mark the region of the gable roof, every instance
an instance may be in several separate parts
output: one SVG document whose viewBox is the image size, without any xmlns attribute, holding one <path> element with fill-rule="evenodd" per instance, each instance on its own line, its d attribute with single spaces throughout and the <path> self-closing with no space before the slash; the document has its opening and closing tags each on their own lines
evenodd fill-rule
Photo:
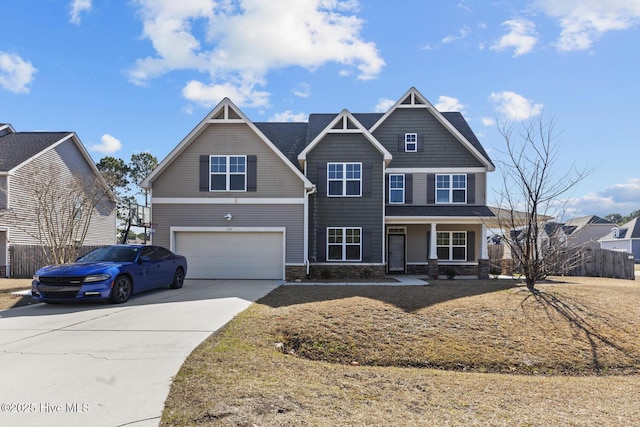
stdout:
<svg viewBox="0 0 640 427">
<path fill-rule="evenodd" d="M 72 135 L 72 132 L 12 132 L 0 137 L 0 172 L 10 172 L 33 157 L 64 139 Z"/>
<path fill-rule="evenodd" d="M 149 188 L 154 179 L 166 169 L 206 128 L 209 124 L 222 123 L 240 123 L 245 124 L 251 128 L 256 134 L 301 180 L 304 184 L 305 188 L 310 189 L 316 187 L 302 173 L 268 137 L 228 98 L 224 98 L 182 141 L 178 144 L 140 184 L 141 188 Z M 283 130 L 276 126 L 267 126 L 262 129 L 266 129 L 274 134 L 283 132 Z"/>
<path fill-rule="evenodd" d="M 10 174 L 22 166 L 46 151 L 54 148 L 68 140 L 72 141 L 101 185 L 112 201 L 116 201 L 116 196 L 110 188 L 91 157 L 77 135 L 73 132 L 64 131 L 58 132 L 15 132 L 11 125 L 0 125 L 0 174 Z"/>
<path fill-rule="evenodd" d="M 486 166 L 489 171 L 494 171 L 495 167 L 482 146 L 477 139 L 461 114 L 457 112 L 441 113 L 413 86 L 384 114 L 377 121 L 369 130 L 373 133 L 390 115 L 398 109 L 407 108 L 424 108 L 439 122 L 461 143 L 482 163 Z"/>
<path fill-rule="evenodd" d="M 618 228 L 619 231 L 618 238 L 613 237 L 613 230 L 599 240 L 609 240 L 632 239 L 640 239 L 640 217 L 636 217 L 623 225 L 619 227 L 615 226 L 615 223 L 613 228 Z"/>
<path fill-rule="evenodd" d="M 583 227 L 590 224 L 607 225 L 607 224 L 612 225 L 616 224 L 608 220 L 602 218 L 596 215 L 589 215 L 591 216 L 586 216 L 569 219 L 565 224 L 579 227 Z"/>
<path fill-rule="evenodd" d="M 362 134 L 383 156 L 385 163 L 389 163 L 392 158 L 391 154 L 386 149 L 349 111 L 345 109 L 326 125 L 323 130 L 314 137 L 298 155 L 298 160 L 302 165 L 306 161 L 306 157 L 309 152 L 313 150 L 324 137 L 326 135 L 330 133 L 353 133 Z"/>
</svg>

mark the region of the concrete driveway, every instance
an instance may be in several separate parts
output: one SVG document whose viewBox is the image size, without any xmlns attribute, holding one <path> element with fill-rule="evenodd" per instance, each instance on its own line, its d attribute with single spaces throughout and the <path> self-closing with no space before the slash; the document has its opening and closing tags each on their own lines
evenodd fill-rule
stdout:
<svg viewBox="0 0 640 427">
<path fill-rule="evenodd" d="M 93 304 L 56 305 L 38 304 L 0 312 L 0 426 L 157 426 L 174 376 L 192 350 L 210 335 L 255 301 L 277 287 L 279 283 L 275 281 L 241 280 L 187 280 L 180 290 L 162 289 L 135 296 L 123 305 Z"/>
</svg>

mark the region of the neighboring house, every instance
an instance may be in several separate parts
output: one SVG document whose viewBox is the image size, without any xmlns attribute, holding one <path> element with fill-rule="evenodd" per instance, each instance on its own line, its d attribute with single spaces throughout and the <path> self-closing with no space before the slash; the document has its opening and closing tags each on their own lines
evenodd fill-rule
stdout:
<svg viewBox="0 0 640 427">
<path fill-rule="evenodd" d="M 568 237 L 568 246 L 574 247 L 600 248 L 599 239 L 611 232 L 611 229 L 617 225 L 612 222 L 595 215 L 589 215 L 572 219 L 564 223 L 563 228 Z"/>
<path fill-rule="evenodd" d="M 601 248 L 618 251 L 628 252 L 633 254 L 636 263 L 640 261 L 640 218 L 635 218 L 619 227 L 615 224 L 612 225 L 608 234 L 598 240 L 600 241 Z"/>
<path fill-rule="evenodd" d="M 32 182 L 38 171 L 54 170 L 62 176 L 83 174 L 97 177 L 100 182 L 104 182 L 91 158 L 75 133 L 71 132 L 16 132 L 10 124 L 0 124 L 0 277 L 8 277 L 10 273 L 10 260 L 9 253 L 11 247 L 39 245 L 39 241 L 34 237 L 39 231 L 31 189 L 39 183 Z M 84 245 L 115 244 L 116 237 L 115 230 L 116 218 L 115 203 L 113 195 L 105 184 L 105 200 L 100 205 L 100 209 L 91 219 L 91 225 L 85 240 Z"/>
<path fill-rule="evenodd" d="M 494 216 L 486 205 L 487 174 L 496 168 L 460 113 L 452 112 L 441 113 L 413 87 L 385 113 L 352 113 L 346 110 L 336 114 L 311 114 L 306 123 L 253 123 L 228 98 L 222 101 L 185 137 L 144 181 L 142 186 L 151 190 L 153 244 L 165 245 L 188 258 L 190 278 L 266 278 L 290 280 L 306 276 L 357 277 L 379 276 L 389 273 L 434 274 L 444 267 L 454 267 L 457 274 L 488 276 L 488 261 L 485 223 Z"/>
</svg>

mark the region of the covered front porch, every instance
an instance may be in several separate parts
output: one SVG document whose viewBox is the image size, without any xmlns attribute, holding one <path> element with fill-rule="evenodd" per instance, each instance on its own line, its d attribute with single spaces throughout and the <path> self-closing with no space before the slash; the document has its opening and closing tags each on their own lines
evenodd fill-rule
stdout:
<svg viewBox="0 0 640 427">
<path fill-rule="evenodd" d="M 487 228 L 481 217 L 446 217 L 436 218 L 387 216 L 385 221 L 386 261 L 387 274 L 425 275 L 432 278 L 453 276 L 476 276 L 481 279 L 489 278 L 489 261 L 487 241 Z"/>
</svg>

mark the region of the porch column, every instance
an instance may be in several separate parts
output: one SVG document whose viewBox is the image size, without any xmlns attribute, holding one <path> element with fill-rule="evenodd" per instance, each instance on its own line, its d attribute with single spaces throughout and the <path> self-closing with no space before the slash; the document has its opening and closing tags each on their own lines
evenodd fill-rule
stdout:
<svg viewBox="0 0 640 427">
<path fill-rule="evenodd" d="M 478 260 L 478 279 L 488 279 L 490 272 L 490 261 L 488 255 L 487 229 L 483 223 L 481 229 L 481 245 L 480 256 Z"/>
<path fill-rule="evenodd" d="M 429 275 L 432 277 L 437 278 L 438 274 L 438 269 L 437 246 L 437 238 L 436 225 L 435 223 L 431 223 L 429 247 Z"/>
</svg>

